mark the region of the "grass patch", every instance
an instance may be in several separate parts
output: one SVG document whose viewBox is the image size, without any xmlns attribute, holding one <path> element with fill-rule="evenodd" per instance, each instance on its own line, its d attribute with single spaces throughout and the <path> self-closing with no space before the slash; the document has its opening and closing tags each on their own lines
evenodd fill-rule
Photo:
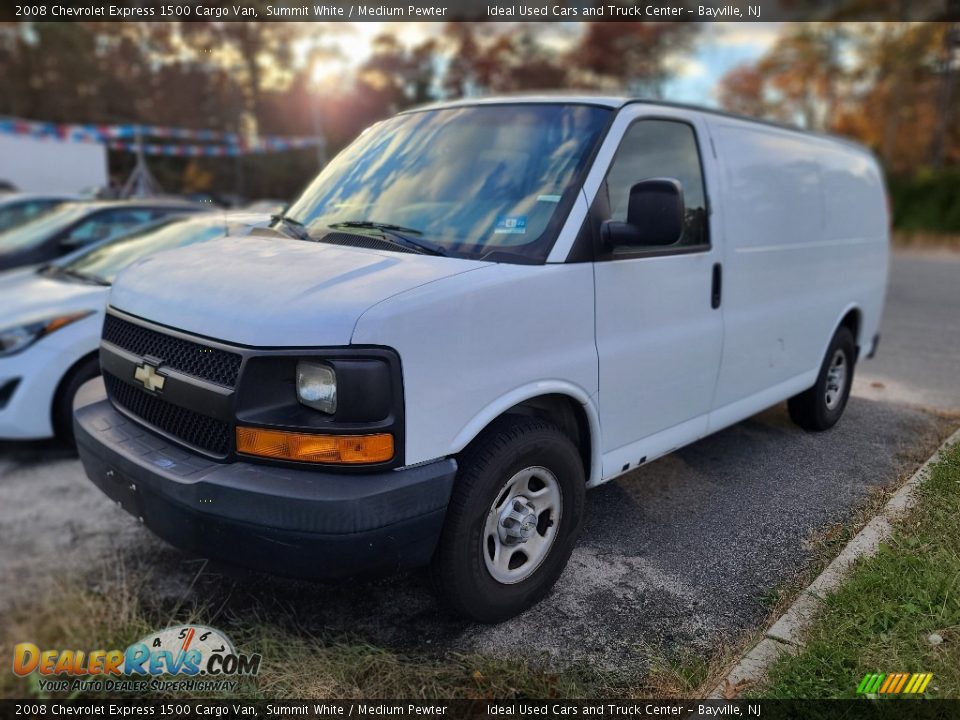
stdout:
<svg viewBox="0 0 960 720">
<path fill-rule="evenodd" d="M 960 251 L 960 233 L 950 233 L 923 231 L 895 230 L 892 235 L 892 243 L 895 248 L 904 249 Z"/>
<path fill-rule="evenodd" d="M 263 655 L 259 676 L 244 680 L 228 697 L 254 699 L 313 698 L 321 699 L 450 698 L 584 698 L 602 687 L 602 680 L 587 669 L 559 673 L 536 667 L 520 659 L 499 659 L 473 654 L 448 654 L 442 658 L 400 653 L 343 637 L 318 637 L 298 629 L 294 617 L 278 616 L 276 608 L 250 607 L 244 620 L 211 605 L 151 600 L 149 568 L 131 568 L 119 561 L 104 569 L 101 578 L 73 578 L 56 582 L 53 589 L 6 616 L 0 634 L 0 645 L 10 651 L 15 643 L 29 641 L 44 649 L 122 649 L 152 631 L 172 625 L 194 623 L 217 627 L 230 636 L 239 651 Z M 22 679 L 9 672 L 0 673 L 0 697 L 49 697 L 40 690 L 37 674 Z M 80 697 L 116 696 L 112 694 L 83 693 Z M 198 697 L 221 697 L 225 695 L 192 693 Z M 50 697 L 77 697 L 54 693 Z"/>
<path fill-rule="evenodd" d="M 769 683 L 758 695 L 768 698 L 855 698 L 858 683 L 867 672 L 931 672 L 935 675 L 925 694 L 935 698 L 960 698 L 960 444 L 947 451 L 916 491 L 917 504 L 875 556 L 859 561 L 847 582 L 826 600 L 823 609 L 808 633 L 806 647 L 795 657 L 784 657 L 771 668 Z"/>
</svg>

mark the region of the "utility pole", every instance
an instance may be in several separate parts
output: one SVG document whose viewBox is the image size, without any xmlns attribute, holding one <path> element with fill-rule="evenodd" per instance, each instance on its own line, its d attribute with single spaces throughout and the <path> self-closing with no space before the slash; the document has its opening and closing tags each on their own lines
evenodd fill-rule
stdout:
<svg viewBox="0 0 960 720">
<path fill-rule="evenodd" d="M 161 192 L 161 188 L 150 172 L 146 162 L 142 134 L 139 127 L 135 130 L 136 152 L 136 164 L 133 171 L 125 183 L 120 193 L 121 198 L 137 197 L 142 198 L 156 195 Z"/>
</svg>

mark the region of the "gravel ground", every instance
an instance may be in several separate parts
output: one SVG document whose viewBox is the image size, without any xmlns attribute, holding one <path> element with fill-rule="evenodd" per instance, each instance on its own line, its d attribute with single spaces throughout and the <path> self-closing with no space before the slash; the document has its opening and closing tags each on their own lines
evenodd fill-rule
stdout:
<svg viewBox="0 0 960 720">
<path fill-rule="evenodd" d="M 931 452 L 949 429 L 949 421 L 918 409 L 854 398 L 843 421 L 832 432 L 812 436 L 792 426 L 783 408 L 775 408 L 588 493 L 588 522 L 581 542 L 552 596 L 526 615 L 495 627 L 475 626 L 440 613 L 423 577 L 417 573 L 376 582 L 350 582 L 334 586 L 298 582 L 207 567 L 190 592 L 243 618 L 275 603 L 310 634 L 343 636 L 393 648 L 450 650 L 545 657 L 555 667 L 582 660 L 609 671 L 626 668 L 634 675 L 652 656 L 669 657 L 686 652 L 709 655 L 765 619 L 769 610 L 764 601 L 812 559 L 811 539 L 864 503 L 873 487 L 890 487 Z M 50 445 L 0 449 L 0 536 L 5 539 L 0 561 L 0 615 L 14 602 L 27 602 L 45 583 L 79 567 L 94 573 L 118 557 L 133 566 L 149 556 L 155 571 L 150 592 L 177 596 L 187 591 L 201 565 L 155 539 L 131 517 L 108 501 L 85 479 L 78 461 L 67 457 L 50 460 Z"/>
</svg>

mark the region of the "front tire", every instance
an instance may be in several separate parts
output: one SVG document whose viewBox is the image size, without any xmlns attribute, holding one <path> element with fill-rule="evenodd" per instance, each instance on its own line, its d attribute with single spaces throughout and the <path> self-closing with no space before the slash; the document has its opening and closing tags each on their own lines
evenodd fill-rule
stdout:
<svg viewBox="0 0 960 720">
<path fill-rule="evenodd" d="M 585 478 L 581 456 L 572 441 L 554 425 L 534 418 L 506 417 L 489 428 L 462 454 L 458 476 L 432 567 L 433 577 L 445 601 L 459 614 L 484 623 L 498 623 L 524 611 L 544 597 L 562 573 L 582 529 L 584 513 Z"/>
<path fill-rule="evenodd" d="M 812 388 L 789 399 L 788 408 L 791 419 L 799 426 L 810 431 L 824 431 L 834 426 L 843 414 L 852 387 L 856 354 L 855 340 L 849 328 L 841 326 L 836 332 L 830 343 L 815 384 Z"/>
</svg>

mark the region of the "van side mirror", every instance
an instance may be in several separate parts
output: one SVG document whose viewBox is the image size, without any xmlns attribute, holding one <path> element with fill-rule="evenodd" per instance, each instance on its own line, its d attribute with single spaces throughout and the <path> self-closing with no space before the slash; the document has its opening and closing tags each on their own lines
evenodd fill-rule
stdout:
<svg viewBox="0 0 960 720">
<path fill-rule="evenodd" d="M 685 206 L 681 182 L 671 178 L 654 178 L 639 182 L 631 188 L 628 202 L 627 222 L 605 221 L 600 229 L 604 244 L 611 249 L 621 246 L 640 247 L 652 247 L 672 245 L 681 239 L 684 227 Z"/>
</svg>

